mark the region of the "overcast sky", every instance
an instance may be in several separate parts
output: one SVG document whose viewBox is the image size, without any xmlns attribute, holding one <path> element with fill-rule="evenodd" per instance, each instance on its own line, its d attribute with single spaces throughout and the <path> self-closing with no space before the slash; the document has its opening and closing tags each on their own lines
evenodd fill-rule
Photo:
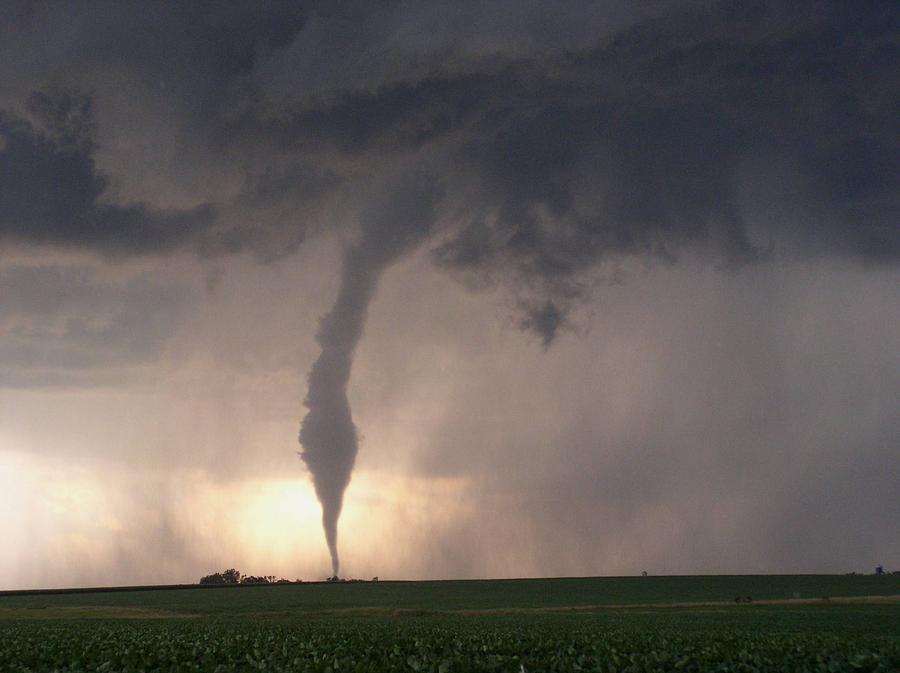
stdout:
<svg viewBox="0 0 900 673">
<path fill-rule="evenodd" d="M 387 578 L 862 571 L 900 566 L 900 32 L 897 2 L 520 1 L 256 3 L 0 2 L 0 535 L 0 588 L 194 581 L 214 569 L 320 580 L 332 571 L 317 496 L 337 508 L 342 576 Z"/>
</svg>

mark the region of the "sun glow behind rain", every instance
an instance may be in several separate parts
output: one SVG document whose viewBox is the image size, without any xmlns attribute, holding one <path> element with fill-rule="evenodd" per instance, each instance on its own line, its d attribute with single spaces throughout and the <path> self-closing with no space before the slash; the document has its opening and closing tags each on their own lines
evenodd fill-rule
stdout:
<svg viewBox="0 0 900 673">
<path fill-rule="evenodd" d="M 164 477 L 149 471 L 123 481 L 112 465 L 95 464 L 73 467 L 56 460 L 29 456 L 4 446 L 0 448 L 0 518 L 6 541 L 0 554 L 0 574 L 16 579 L 3 588 L 50 586 L 193 582 L 208 572 L 234 566 L 246 573 L 318 580 L 329 555 L 321 537 L 321 510 L 311 483 L 302 475 L 288 479 L 210 480 L 202 471 L 186 470 Z M 413 541 L 470 513 L 464 507 L 466 484 L 461 480 L 424 481 L 362 471 L 354 476 L 342 524 L 354 533 L 345 543 L 350 554 L 347 572 L 352 575 L 400 573 L 414 552 Z M 158 505 L 157 494 L 165 493 L 166 505 Z M 158 542 L 148 549 L 147 540 Z"/>
</svg>

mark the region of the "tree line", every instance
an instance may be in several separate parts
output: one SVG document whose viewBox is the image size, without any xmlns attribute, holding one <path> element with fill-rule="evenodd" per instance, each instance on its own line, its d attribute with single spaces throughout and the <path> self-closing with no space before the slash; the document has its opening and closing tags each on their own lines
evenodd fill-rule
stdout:
<svg viewBox="0 0 900 673">
<path fill-rule="evenodd" d="M 232 568 L 223 571 L 204 576 L 199 581 L 199 585 L 225 585 L 248 584 L 288 584 L 303 583 L 301 579 L 290 580 L 283 578 L 276 579 L 274 575 L 257 576 L 255 575 L 243 575 L 236 569 Z M 327 578 L 325 581 L 332 582 L 360 582 L 369 581 L 376 582 L 380 579 L 376 576 L 370 580 L 352 579 L 345 579 L 335 576 Z"/>
<path fill-rule="evenodd" d="M 303 580 L 290 580 L 283 578 L 276 579 L 274 575 L 257 576 L 255 575 L 243 575 L 237 570 L 233 568 L 204 576 L 199 580 L 199 584 L 204 585 L 245 584 L 275 584 L 298 583 Z"/>
</svg>

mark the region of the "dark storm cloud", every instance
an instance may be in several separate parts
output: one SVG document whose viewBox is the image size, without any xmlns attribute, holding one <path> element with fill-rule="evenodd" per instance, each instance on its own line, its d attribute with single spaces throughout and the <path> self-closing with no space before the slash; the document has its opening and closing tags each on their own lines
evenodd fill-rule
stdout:
<svg viewBox="0 0 900 673">
<path fill-rule="evenodd" d="M 786 253 L 814 251 L 889 262 L 900 259 L 900 236 L 897 231 L 900 153 L 897 124 L 900 13 L 894 5 L 881 4 L 845 10 L 815 2 L 784 14 L 758 4 L 756 12 L 720 11 L 636 27 L 591 52 L 573 55 L 555 64 L 553 77 L 538 69 L 533 91 L 518 85 L 511 96 L 493 99 L 493 113 L 480 121 L 491 126 L 487 138 L 477 129 L 466 151 L 481 180 L 478 204 L 484 213 L 436 251 L 438 262 L 462 270 L 501 265 L 525 279 L 565 280 L 613 255 L 647 254 L 672 259 L 688 246 L 708 248 L 728 264 L 749 262 L 773 246 Z M 738 197 L 748 161 L 758 157 L 792 160 L 801 190 L 790 196 L 800 204 L 815 203 L 824 217 L 764 222 L 760 232 L 748 228 L 755 204 L 741 204 Z"/>
<path fill-rule="evenodd" d="M 186 247 L 205 255 L 251 250 L 259 253 L 258 238 L 267 236 L 270 246 L 282 245 L 285 237 L 257 217 L 240 231 L 229 221 L 217 223 L 215 205 L 205 202 L 193 208 L 174 209 L 147 203 L 121 204 L 103 201 L 110 179 L 96 164 L 97 145 L 93 118 L 97 73 L 107 72 L 110 67 L 126 73 L 127 94 L 147 100 L 147 91 L 166 94 L 178 111 L 185 145 L 218 146 L 216 119 L 228 113 L 227 106 L 240 96 L 241 81 L 251 70 L 258 52 L 283 47 L 304 23 L 304 9 L 295 3 L 268 3 L 263 13 L 253 4 L 213 3 L 148 6 L 142 3 L 114 3 L 38 5 L 12 2 L 3 4 L 4 21 L 0 33 L 5 43 L 4 58 L 11 68 L 6 77 L 10 87 L 25 72 L 28 76 L 16 107 L 27 108 L 37 126 L 7 110 L 0 113 L 0 240 L 90 248 L 107 254 L 126 255 L 163 252 Z M 187 152 L 179 169 L 187 173 L 208 170 Z M 227 206 L 236 211 L 258 195 L 259 178 L 248 183 L 248 199 Z M 151 120 L 135 117 L 125 122 L 137 128 Z M 68 89 L 91 92 L 89 96 L 72 96 Z M 32 88 L 62 91 L 49 96 Z M 140 163 L 143 157 L 135 156 L 127 160 Z M 297 190 L 302 196 L 305 188 L 300 182 Z"/>
<path fill-rule="evenodd" d="M 212 226 L 212 206 L 172 214 L 148 206 L 94 206 L 105 185 L 86 148 L 71 151 L 6 115 L 5 181 L 16 179 L 6 198 L 5 233 L 35 241 L 64 242 L 142 252 L 193 244 L 202 251 L 291 250 L 303 239 L 304 223 L 267 210 L 266 198 L 283 199 L 296 181 L 293 205 L 301 209 L 346 180 L 359 180 L 410 153 L 445 156 L 450 211 L 458 214 L 435 248 L 435 261 L 448 268 L 520 288 L 528 303 L 552 301 L 578 293 L 584 275 L 608 259 L 640 254 L 674 261 L 687 248 L 702 248 L 726 266 L 746 264 L 766 253 L 834 254 L 890 263 L 900 258 L 896 221 L 900 188 L 900 143 L 897 132 L 900 8 L 889 2 L 806 2 L 784 7 L 777 3 L 662 3 L 648 20 L 617 5 L 597 14 L 572 5 L 551 13 L 529 4 L 517 13 L 528 47 L 512 47 L 507 30 L 491 18 L 454 48 L 444 46 L 429 19 L 456 26 L 446 7 L 427 12 L 400 4 L 281 5 L 259 10 L 234 4 L 110 9 L 117 21 L 95 12 L 77 13 L 84 31 L 69 49 L 90 70 L 102 57 L 131 72 L 136 81 L 161 81 L 183 116 L 182 125 L 220 161 L 237 163 L 247 176 L 247 186 L 236 202 L 212 204 L 221 210 L 243 207 L 242 218 L 196 244 L 198 235 Z M 742 187 L 770 165 L 788 168 L 793 192 L 785 196 L 800 217 L 754 219 L 756 207 L 771 206 L 777 195 L 763 193 L 758 202 L 742 202 Z M 346 50 L 326 48 L 338 28 L 353 37 Z M 295 181 L 290 166 L 333 165 Z M 37 13 L 23 12 L 20 33 L 34 30 Z M 57 187 L 50 201 L 37 207 L 50 179 Z M 555 27 L 539 40 L 533 27 L 542 24 Z M 498 47 L 484 51 L 493 34 Z"/>
<path fill-rule="evenodd" d="M 94 149 L 90 101 L 66 96 L 55 100 L 44 94 L 35 94 L 30 101 L 30 110 L 44 123 L 45 129 L 37 129 L 28 121 L 0 111 L 0 187 L 0 241 L 85 247 L 111 253 L 121 252 L 130 254 L 171 250 L 209 228 L 213 221 L 213 210 L 209 205 L 182 211 L 162 210 L 143 204 L 123 206 L 105 204 L 99 201 L 106 187 L 106 179 L 96 168 L 93 157 Z"/>
<path fill-rule="evenodd" d="M 486 70 L 432 75 L 416 80 L 385 84 L 375 90 L 346 91 L 324 107 L 310 99 L 292 107 L 260 108 L 234 120 L 233 133 L 269 137 L 279 143 L 350 155 L 360 162 L 451 144 L 447 170 L 457 181 L 447 197 L 459 209 L 461 224 L 434 251 L 441 266 L 520 287 L 530 305 L 577 295 L 586 274 L 606 260 L 639 254 L 674 261 L 687 249 L 702 249 L 725 266 L 740 266 L 766 255 L 839 255 L 869 262 L 894 263 L 900 256 L 896 217 L 900 187 L 900 142 L 896 123 L 900 93 L 900 13 L 895 4 L 806 2 L 783 8 L 768 3 L 720 4 L 712 10 L 692 10 L 637 25 L 591 48 L 541 60 L 523 57 Z M 766 175 L 767 167 L 789 167 L 791 194 L 759 194 L 759 202 L 742 199 L 743 184 Z M 792 217 L 768 218 L 757 215 L 780 199 L 792 204 Z M 528 315 L 521 322 L 547 337 L 547 324 Z"/>
<path fill-rule="evenodd" d="M 268 2 L 261 12 L 257 3 L 221 2 L 149 4 L 127 0 L 120 2 L 111 1 L 37 4 L 30 2 L 4 2 L 1 10 L 5 19 L 0 30 L 8 45 L 31 48 L 33 52 L 8 52 L 14 66 L 46 77 L 75 71 L 85 75 L 105 64 L 130 68 L 134 76 L 158 86 L 160 82 L 175 89 L 174 94 L 189 101 L 192 109 L 210 115 L 216 113 L 226 94 L 225 90 L 237 78 L 250 72 L 261 54 L 286 46 L 303 26 L 308 9 L 302 2 Z M 52 33 L 59 38 L 55 43 L 36 45 L 35 41 Z"/>
</svg>

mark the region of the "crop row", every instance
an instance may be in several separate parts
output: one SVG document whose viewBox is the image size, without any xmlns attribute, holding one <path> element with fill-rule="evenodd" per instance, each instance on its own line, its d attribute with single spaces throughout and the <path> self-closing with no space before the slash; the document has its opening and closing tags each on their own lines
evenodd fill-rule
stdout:
<svg viewBox="0 0 900 673">
<path fill-rule="evenodd" d="M 651 673 L 677 671 L 748 673 L 762 671 L 779 672 L 900 671 L 900 641 L 894 638 L 803 634 L 759 634 L 751 632 L 679 633 L 676 629 L 645 632 L 546 623 L 471 621 L 448 622 L 399 619 L 391 620 L 259 622 L 204 622 L 191 620 L 158 622 L 20 622 L 0 626 L 0 671 L 20 672 L 195 671 L 313 671 L 329 673 L 360 671 L 432 671 L 438 673 L 462 671 L 620 671 Z"/>
</svg>

